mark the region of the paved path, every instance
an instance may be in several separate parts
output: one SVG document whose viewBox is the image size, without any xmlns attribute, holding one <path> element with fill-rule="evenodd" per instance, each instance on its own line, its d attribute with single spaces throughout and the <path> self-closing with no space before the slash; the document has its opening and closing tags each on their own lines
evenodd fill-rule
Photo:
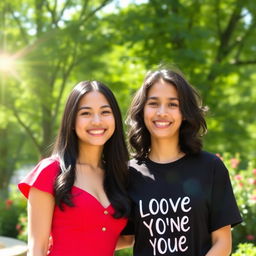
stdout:
<svg viewBox="0 0 256 256">
<path fill-rule="evenodd" d="M 0 256 L 25 256 L 26 254 L 27 248 L 26 243 L 23 242 L 19 240 L 12 238 L 0 236 Z"/>
</svg>

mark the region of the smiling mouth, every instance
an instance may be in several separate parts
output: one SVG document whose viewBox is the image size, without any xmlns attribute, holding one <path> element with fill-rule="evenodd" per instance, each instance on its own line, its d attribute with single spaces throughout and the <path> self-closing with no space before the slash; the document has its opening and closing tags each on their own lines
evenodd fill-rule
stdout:
<svg viewBox="0 0 256 256">
<path fill-rule="evenodd" d="M 87 132 L 91 135 L 96 136 L 100 136 L 104 134 L 106 130 L 107 129 L 93 129 L 91 130 L 87 130 Z"/>
<path fill-rule="evenodd" d="M 170 126 L 171 124 L 171 122 L 163 121 L 155 121 L 153 122 L 156 127 L 159 128 L 166 128 Z"/>
</svg>

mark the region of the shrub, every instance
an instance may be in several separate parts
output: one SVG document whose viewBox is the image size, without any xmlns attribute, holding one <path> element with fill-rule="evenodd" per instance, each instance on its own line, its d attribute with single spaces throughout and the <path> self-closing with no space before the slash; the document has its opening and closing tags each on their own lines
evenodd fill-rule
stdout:
<svg viewBox="0 0 256 256">
<path fill-rule="evenodd" d="M 115 256 L 131 256 L 132 254 L 132 249 L 121 249 L 123 250 L 116 251 Z"/>
<path fill-rule="evenodd" d="M 18 232 L 18 234 L 17 238 L 22 241 L 27 242 L 27 214 L 25 213 L 21 213 L 18 219 L 18 224 L 17 222 L 16 228 Z"/>
<path fill-rule="evenodd" d="M 245 243 L 249 242 L 255 245 L 256 243 L 256 227 L 255 223 L 256 209 L 256 169 L 251 162 L 244 164 L 244 168 L 240 162 L 239 155 L 235 157 L 231 157 L 227 154 L 224 154 L 223 159 L 226 165 L 229 170 L 235 196 L 243 219 L 242 223 L 233 229 L 233 248 L 236 248 L 239 243 Z"/>
<path fill-rule="evenodd" d="M 16 237 L 18 233 L 16 229 L 16 224 L 18 219 L 19 213 L 17 208 L 14 204 L 14 203 L 11 199 L 7 199 L 7 200 L 1 202 L 0 205 L 0 213 L 1 211 L 0 220 L 0 235 L 3 236 Z"/>
<path fill-rule="evenodd" d="M 11 191 L 10 198 L 9 198 L 4 201 L 0 202 L 0 235 L 2 236 L 6 236 L 10 237 L 17 238 L 19 231 L 17 228 L 17 225 L 19 217 L 22 213 L 26 212 L 26 200 L 17 193 L 17 191 L 13 189 Z"/>
<path fill-rule="evenodd" d="M 251 243 L 243 243 L 245 244 L 240 244 L 239 243 L 238 248 L 236 252 L 231 255 L 233 256 L 255 256 L 256 254 L 256 247 Z"/>
</svg>

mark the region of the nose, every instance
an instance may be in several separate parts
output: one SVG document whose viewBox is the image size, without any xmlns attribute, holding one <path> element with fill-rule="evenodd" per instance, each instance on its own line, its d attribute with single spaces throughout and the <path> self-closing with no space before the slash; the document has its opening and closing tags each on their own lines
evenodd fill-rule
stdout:
<svg viewBox="0 0 256 256">
<path fill-rule="evenodd" d="M 164 105 L 160 105 L 157 111 L 157 115 L 162 116 L 166 115 L 167 114 L 166 109 Z"/>
<path fill-rule="evenodd" d="M 96 114 L 94 116 L 93 114 L 92 123 L 93 125 L 97 125 L 101 123 L 101 119 L 100 115 Z"/>
</svg>

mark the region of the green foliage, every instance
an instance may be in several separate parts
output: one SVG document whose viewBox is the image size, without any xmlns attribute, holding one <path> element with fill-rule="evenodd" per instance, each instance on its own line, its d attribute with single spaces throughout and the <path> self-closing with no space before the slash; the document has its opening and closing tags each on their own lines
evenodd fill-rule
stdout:
<svg viewBox="0 0 256 256">
<path fill-rule="evenodd" d="M 22 241 L 27 242 L 27 214 L 25 213 L 21 213 L 18 219 L 18 221 L 16 227 L 16 228 L 18 232 L 18 234 L 17 238 Z"/>
<path fill-rule="evenodd" d="M 256 254 L 256 247 L 251 243 L 245 243 L 243 244 L 239 244 L 238 248 L 236 252 L 231 255 L 233 256 L 255 256 Z"/>
<path fill-rule="evenodd" d="M 132 254 L 132 249 L 123 249 L 115 252 L 115 256 L 131 256 Z"/>
<path fill-rule="evenodd" d="M 11 116 L 11 112 L 0 106 L 0 110 L 4 117 L 4 122 L 0 122 L 0 135 L 1 139 L 0 144 L 0 156 L 1 154 L 0 163 L 0 199 L 5 200 L 8 196 L 8 187 L 12 176 L 16 168 L 19 168 L 23 164 L 28 162 L 33 154 L 30 150 L 26 150 L 26 146 L 32 146 L 24 140 L 24 132 L 19 129 L 17 129 L 17 125 Z M 20 154 L 21 151 L 24 154 Z M 19 165 L 18 161 L 19 159 Z"/>
<path fill-rule="evenodd" d="M 18 222 L 20 214 L 25 214 L 26 210 L 26 201 L 25 199 L 21 197 L 20 193 L 15 193 L 13 192 L 10 197 L 11 198 L 4 200 L 6 201 L 1 201 L 0 206 L 0 236 L 5 236 L 12 237 L 16 238 L 18 236 L 19 232 L 19 226 Z"/>
<path fill-rule="evenodd" d="M 145 69 L 154 67 L 160 63 L 174 64 L 180 68 L 188 79 L 201 93 L 205 105 L 209 106 L 210 110 L 208 117 L 209 132 L 205 140 L 206 149 L 213 152 L 230 152 L 234 154 L 238 151 L 245 157 L 249 156 L 255 158 L 256 139 L 255 138 L 256 120 L 254 115 L 256 98 L 255 87 L 250 85 L 255 84 L 255 67 L 256 63 L 255 54 L 255 43 L 253 39 L 256 35 L 255 25 L 256 9 L 256 3 L 251 1 L 228 0 L 222 1 L 206 0 L 208 1 L 175 0 L 171 1 L 167 0 L 152 0 L 140 5 L 132 4 L 114 14 L 110 14 L 106 18 L 110 25 L 112 33 L 120 47 L 126 51 L 122 56 L 115 55 L 122 67 L 124 56 L 126 63 L 134 63 L 137 68 L 137 73 L 145 73 Z M 140 86 L 141 81 L 130 81 L 126 82 L 131 94 Z M 123 74 L 119 81 L 125 79 Z M 132 69 L 127 68 L 128 73 Z M 143 65 L 136 64 L 141 62 Z"/>
<path fill-rule="evenodd" d="M 16 237 L 18 233 L 16 229 L 16 226 L 19 214 L 17 210 L 16 206 L 13 205 L 13 201 L 9 199 L 6 200 L 1 202 L 0 207 L 0 213 L 1 211 L 0 220 L 0 233 L 3 237 L 4 236 Z"/>
<path fill-rule="evenodd" d="M 93 71 L 103 65 L 97 57 L 108 51 L 110 44 L 106 34 L 102 33 L 100 22 L 97 13 L 112 0 L 67 1 L 57 1 L 53 4 L 45 0 L 38 2 L 27 0 L 15 1 L 4 1 L 0 2 L 0 30 L 4 33 L 0 33 L 0 64 L 2 60 L 2 52 L 9 55 L 13 61 L 13 66 L 7 70 L 0 68 L 0 133 L 1 137 L 0 146 L 1 159 L 0 164 L 0 198 L 8 198 L 8 186 L 11 176 L 20 165 L 29 163 L 49 154 L 51 145 L 57 132 L 60 121 L 60 112 L 65 101 L 64 97 L 73 85 L 80 81 L 77 79 L 86 80 L 94 78 Z"/>
<path fill-rule="evenodd" d="M 8 50 L 5 45 L 3 50 L 9 52 L 15 56 L 15 65 L 13 72 L 9 72 L 9 78 L 5 83 L 1 91 L 3 98 L 10 94 L 10 100 L 0 102 L 4 106 L 14 114 L 16 121 L 25 131 L 28 137 L 33 143 L 34 147 L 37 151 L 38 155 L 48 155 L 47 147 L 51 144 L 56 133 L 57 122 L 60 106 L 65 89 L 78 82 L 76 78 L 72 77 L 77 67 L 84 72 L 88 72 L 85 78 L 89 79 L 88 75 L 93 67 L 98 64 L 98 59 L 94 57 L 97 54 L 102 54 L 109 48 L 109 44 L 104 35 L 98 31 L 99 20 L 96 16 L 97 11 L 103 8 L 109 1 L 81 1 L 74 3 L 71 1 L 62 1 L 62 3 L 56 1 L 54 6 L 47 1 L 43 1 L 35 5 L 31 2 L 27 0 L 23 0 L 18 3 L 14 1 L 9 3 L 5 3 L 2 9 L 2 13 L 5 18 L 5 23 L 1 24 L 1 29 L 5 31 L 6 38 L 2 38 L 3 41 L 8 41 Z"/>
<path fill-rule="evenodd" d="M 239 155 L 231 158 L 229 154 L 224 154 L 224 160 L 230 172 L 233 188 L 240 211 L 243 218 L 243 222 L 233 229 L 233 239 L 234 249 L 239 243 L 243 243 L 250 242 L 256 244 L 256 230 L 255 226 L 256 206 L 256 172 L 255 163 L 251 162 L 245 163 L 240 162 Z M 239 165 L 245 165 L 243 167 Z"/>
</svg>

